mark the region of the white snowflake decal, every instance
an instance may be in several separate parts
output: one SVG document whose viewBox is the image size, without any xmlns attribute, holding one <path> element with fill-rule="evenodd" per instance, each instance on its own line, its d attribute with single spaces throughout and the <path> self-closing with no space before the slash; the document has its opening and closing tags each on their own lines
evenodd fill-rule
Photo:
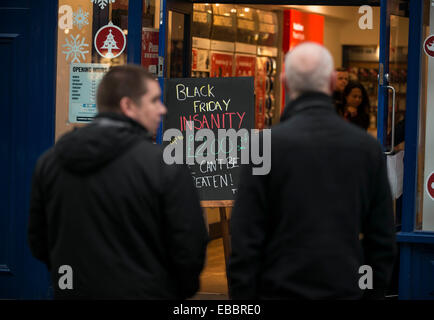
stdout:
<svg viewBox="0 0 434 320">
<path fill-rule="evenodd" d="M 73 24 L 76 25 L 81 31 L 81 28 L 85 25 L 89 25 L 89 23 L 88 19 L 89 13 L 85 11 L 80 7 L 77 11 L 73 13 Z"/>
<path fill-rule="evenodd" d="M 107 4 L 111 3 L 115 3 L 115 0 L 91 0 L 91 2 L 92 2 L 99 5 L 101 9 L 104 9 L 107 5 Z"/>
<path fill-rule="evenodd" d="M 75 38 L 72 34 L 71 37 L 71 43 L 67 37 L 66 40 L 66 44 L 62 45 L 67 49 L 62 53 L 66 54 L 66 59 L 67 61 L 71 55 L 73 58 L 71 62 L 72 63 L 76 62 L 80 64 L 80 58 L 84 60 L 85 58 L 85 54 L 90 52 L 84 48 L 89 46 L 90 45 L 84 43 L 85 39 L 84 36 L 80 41 L 78 40 L 80 36 L 81 35 L 77 35 Z"/>
</svg>

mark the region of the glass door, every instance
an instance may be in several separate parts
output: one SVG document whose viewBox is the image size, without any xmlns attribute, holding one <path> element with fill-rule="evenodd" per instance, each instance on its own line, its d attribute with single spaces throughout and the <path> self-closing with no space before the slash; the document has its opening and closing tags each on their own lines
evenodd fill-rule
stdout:
<svg viewBox="0 0 434 320">
<path fill-rule="evenodd" d="M 387 161 L 389 179 L 394 200 L 395 229 L 398 233 L 401 229 L 404 171 L 405 115 L 407 100 L 407 79 L 409 23 L 409 9 L 408 4 L 398 0 L 381 0 L 380 34 L 380 53 L 379 57 L 378 94 L 377 137 L 382 145 Z M 386 297 L 398 297 L 399 272 L 400 264 L 397 258 L 390 285 L 386 293 Z"/>
<path fill-rule="evenodd" d="M 381 5 L 380 50 L 378 101 L 377 134 L 378 139 L 383 146 L 384 152 L 387 156 L 388 170 L 393 196 L 395 200 L 395 219 L 397 231 L 401 230 L 402 201 L 403 185 L 405 125 L 405 116 L 407 97 L 407 64 L 408 60 L 409 12 L 408 4 L 398 0 L 382 0 Z"/>
<path fill-rule="evenodd" d="M 160 0 L 159 31 L 159 45 L 158 54 L 159 58 L 158 67 L 158 79 L 162 92 L 164 92 L 164 78 L 186 77 L 190 77 L 191 54 L 192 50 L 190 33 L 192 21 L 193 5 L 191 2 L 184 0 Z M 162 144 L 163 126 L 163 121 L 159 127 L 156 139 L 157 143 Z"/>
<path fill-rule="evenodd" d="M 181 1 L 168 1 L 167 12 L 167 39 L 166 62 L 166 77 L 171 78 L 181 78 L 190 76 L 191 54 L 191 29 L 193 9 L 193 4 L 183 0 Z"/>
</svg>

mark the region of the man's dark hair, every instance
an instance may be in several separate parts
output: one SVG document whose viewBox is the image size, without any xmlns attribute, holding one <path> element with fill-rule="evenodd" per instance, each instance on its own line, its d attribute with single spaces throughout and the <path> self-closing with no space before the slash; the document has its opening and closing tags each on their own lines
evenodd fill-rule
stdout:
<svg viewBox="0 0 434 320">
<path fill-rule="evenodd" d="M 99 85 L 97 93 L 97 104 L 99 112 L 116 112 L 120 110 L 120 100 L 124 97 L 128 97 L 138 104 L 140 99 L 148 91 L 147 80 L 155 80 L 154 76 L 141 67 L 136 65 L 123 65 L 111 68 L 109 72 L 104 76 Z"/>
<path fill-rule="evenodd" d="M 339 67 L 340 68 L 336 68 L 335 71 L 338 72 L 348 72 L 347 68 Z"/>
</svg>

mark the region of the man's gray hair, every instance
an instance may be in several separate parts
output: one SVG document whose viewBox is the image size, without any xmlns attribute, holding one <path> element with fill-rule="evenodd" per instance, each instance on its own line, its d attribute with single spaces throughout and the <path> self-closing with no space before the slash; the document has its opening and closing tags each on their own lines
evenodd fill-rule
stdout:
<svg viewBox="0 0 434 320">
<path fill-rule="evenodd" d="M 304 92 L 311 91 L 318 91 L 330 94 L 330 81 L 334 68 L 333 58 L 325 47 L 313 42 L 304 42 L 293 49 L 285 56 L 285 74 L 287 86 L 289 89 L 290 96 L 296 96 Z"/>
</svg>

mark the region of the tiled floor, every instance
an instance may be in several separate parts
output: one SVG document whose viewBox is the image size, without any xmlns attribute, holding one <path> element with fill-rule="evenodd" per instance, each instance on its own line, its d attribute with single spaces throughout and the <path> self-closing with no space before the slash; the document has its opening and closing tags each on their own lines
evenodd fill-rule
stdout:
<svg viewBox="0 0 434 320">
<path fill-rule="evenodd" d="M 228 299 L 228 291 L 225 267 L 223 244 L 222 238 L 213 240 L 209 243 L 207 250 L 207 259 L 205 267 L 200 277 L 201 283 L 200 289 L 197 295 L 191 298 L 197 300 L 223 300 Z"/>
</svg>

